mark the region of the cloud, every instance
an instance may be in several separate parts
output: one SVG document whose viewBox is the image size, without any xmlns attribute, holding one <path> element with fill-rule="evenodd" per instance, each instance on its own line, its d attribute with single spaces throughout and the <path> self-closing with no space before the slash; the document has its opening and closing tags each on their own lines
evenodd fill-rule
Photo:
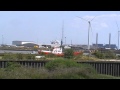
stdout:
<svg viewBox="0 0 120 90">
<path fill-rule="evenodd" d="M 72 22 L 71 20 L 70 26 L 74 28 L 80 28 L 80 23 L 81 25 L 79 18 L 75 17 L 73 20 Z"/>
<path fill-rule="evenodd" d="M 97 16 L 91 16 L 87 15 L 87 16 L 82 17 L 86 20 L 90 21 L 96 17 Z"/>
<path fill-rule="evenodd" d="M 89 19 L 90 20 L 94 18 L 94 20 L 120 20 L 120 14 L 102 14 L 103 15 L 89 16 L 89 15 L 86 15 L 86 16 L 82 17 L 86 19 Z M 94 17 L 95 17 L 95 18 Z"/>
<path fill-rule="evenodd" d="M 101 27 L 102 27 L 105 28 L 103 27 L 108 28 L 108 25 L 105 23 L 101 23 Z"/>
<path fill-rule="evenodd" d="M 87 24 L 86 21 L 84 21 L 87 20 L 90 21 L 91 21 L 92 27 L 96 29 L 103 30 L 105 28 L 113 28 L 113 26 L 115 23 L 116 20 L 117 22 L 120 21 L 120 14 L 116 14 L 112 13 L 114 14 L 105 14 L 94 16 L 96 15 L 86 15 L 82 17 L 81 18 L 75 17 L 72 21 L 72 23 L 70 25 L 71 27 L 76 28 L 86 28 Z M 84 20 L 80 19 L 83 18 Z M 93 20 L 93 21 L 90 20 L 94 19 Z"/>
</svg>

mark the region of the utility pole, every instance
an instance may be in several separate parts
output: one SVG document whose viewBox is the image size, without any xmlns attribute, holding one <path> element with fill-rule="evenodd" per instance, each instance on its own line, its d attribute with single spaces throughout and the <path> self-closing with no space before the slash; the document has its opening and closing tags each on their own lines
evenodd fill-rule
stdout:
<svg viewBox="0 0 120 90">
<path fill-rule="evenodd" d="M 98 47 L 98 32 L 96 35 L 96 50 Z"/>
<path fill-rule="evenodd" d="M 62 43 L 63 45 L 64 35 L 64 22 L 63 20 L 62 31 Z"/>
</svg>

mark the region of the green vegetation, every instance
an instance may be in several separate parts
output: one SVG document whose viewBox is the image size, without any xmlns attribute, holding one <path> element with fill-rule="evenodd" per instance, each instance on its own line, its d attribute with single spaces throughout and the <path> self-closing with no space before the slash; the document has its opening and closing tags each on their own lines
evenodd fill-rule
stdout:
<svg viewBox="0 0 120 90">
<path fill-rule="evenodd" d="M 81 64 L 77 64 L 75 61 L 64 59 L 56 59 L 58 60 L 53 60 L 47 63 L 46 62 L 45 68 L 47 68 L 49 70 L 55 70 L 59 68 L 57 67 L 61 68 L 65 68 L 74 67 L 79 67 L 80 65 Z"/>
<path fill-rule="evenodd" d="M 79 56 L 76 56 L 72 59 L 74 60 L 78 60 L 76 61 L 83 60 L 98 60 L 98 58 L 94 56 L 89 56 L 81 55 L 77 55 Z"/>
<path fill-rule="evenodd" d="M 74 61 L 65 59 L 65 60 L 62 59 L 61 61 L 60 59 L 58 60 L 48 61 L 50 62 L 46 63 L 45 67 L 41 68 L 37 69 L 39 68 L 30 68 L 24 67 L 16 63 L 10 62 L 8 63 L 8 67 L 6 68 L 0 68 L 0 79 L 120 79 L 119 77 L 116 77 L 108 75 L 97 74 L 97 73 L 93 67 L 89 65 L 85 64 L 79 64 Z"/>
<path fill-rule="evenodd" d="M 72 59 L 74 55 L 73 52 L 74 52 L 73 49 L 65 49 L 64 52 L 64 58 Z"/>
<path fill-rule="evenodd" d="M 0 54 L 1 60 L 13 60 L 11 61 L 16 60 L 35 60 L 35 56 L 38 54 L 24 54 L 18 53 L 20 54 L 7 53 L 5 53 L 1 55 Z"/>
<path fill-rule="evenodd" d="M 116 57 L 115 53 L 112 52 L 114 51 L 109 51 L 111 50 L 104 52 L 105 53 L 98 51 L 97 51 L 92 55 L 94 55 L 98 58 L 103 59 L 116 59 Z"/>
<path fill-rule="evenodd" d="M 16 69 L 20 67 L 21 67 L 21 65 L 17 63 L 13 62 L 8 62 L 7 65 L 8 66 L 4 69 L 7 71 L 11 71 Z"/>
<path fill-rule="evenodd" d="M 64 52 L 64 57 L 60 56 L 62 57 L 57 56 L 53 54 L 50 54 L 46 55 L 42 53 L 38 54 L 19 54 L 21 53 L 17 54 L 9 53 L 0 54 L 0 60 L 53 60 L 61 58 L 73 60 L 91 60 L 106 59 L 120 59 L 120 56 L 116 56 L 114 52 L 111 50 L 103 51 L 105 52 L 98 50 L 100 51 L 96 51 L 90 55 L 89 56 L 81 54 L 74 56 L 73 49 L 65 49 Z M 45 58 L 37 59 L 35 59 L 35 56 L 45 56 Z"/>
</svg>

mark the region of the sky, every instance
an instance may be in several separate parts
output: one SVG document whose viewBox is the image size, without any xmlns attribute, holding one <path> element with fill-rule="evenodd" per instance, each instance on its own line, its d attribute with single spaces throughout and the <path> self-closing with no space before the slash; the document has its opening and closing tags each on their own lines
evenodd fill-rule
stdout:
<svg viewBox="0 0 120 90">
<path fill-rule="evenodd" d="M 63 38 L 64 36 L 63 42 L 67 44 L 77 44 L 88 44 L 88 31 L 89 25 L 88 21 L 90 21 L 92 29 L 90 28 L 89 32 L 90 44 L 96 43 L 96 33 L 98 33 L 98 43 L 103 44 L 108 44 L 109 42 L 109 33 L 111 33 L 111 44 L 115 44 L 118 45 L 118 33 L 120 25 L 120 11 L 0 11 L 0 44 L 12 44 L 12 41 L 16 40 L 25 41 L 32 41 L 38 44 L 50 44 L 50 41 L 57 40 L 59 40 L 60 41 L 62 37 L 62 32 L 63 22 L 64 20 L 64 31 Z M 80 17 L 82 18 L 77 18 Z"/>
</svg>

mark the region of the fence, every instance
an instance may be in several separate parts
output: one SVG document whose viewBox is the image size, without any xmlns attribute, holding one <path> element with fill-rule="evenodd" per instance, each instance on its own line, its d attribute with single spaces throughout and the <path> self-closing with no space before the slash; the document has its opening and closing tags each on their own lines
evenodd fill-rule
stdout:
<svg viewBox="0 0 120 90">
<path fill-rule="evenodd" d="M 99 74 L 103 74 L 115 76 L 120 76 L 120 62 L 110 61 L 89 61 L 85 62 L 76 62 L 79 63 L 83 63 L 92 65 L 96 70 Z"/>
<path fill-rule="evenodd" d="M 120 76 L 120 62 L 110 61 L 83 61 L 85 62 L 82 61 L 80 62 L 76 62 L 79 63 L 90 64 L 91 65 L 95 68 L 98 73 L 103 74 L 115 76 Z M 27 67 L 31 67 L 38 68 L 44 67 L 46 62 L 49 62 L 47 61 L 0 61 L 0 68 L 4 68 L 7 67 L 7 63 L 10 62 L 17 62 L 17 63 Z"/>
<path fill-rule="evenodd" d="M 44 64 L 48 61 L 0 61 L 0 68 L 6 68 L 8 64 L 8 62 L 12 62 L 17 63 L 26 67 L 40 68 L 44 66 L 46 65 Z"/>
</svg>

